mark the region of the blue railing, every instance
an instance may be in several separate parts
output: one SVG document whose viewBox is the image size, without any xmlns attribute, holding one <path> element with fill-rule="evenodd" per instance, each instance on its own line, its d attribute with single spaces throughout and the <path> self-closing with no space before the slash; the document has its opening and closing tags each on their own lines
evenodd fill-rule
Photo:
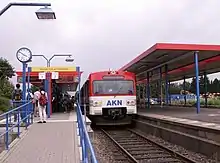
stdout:
<svg viewBox="0 0 220 163">
<path fill-rule="evenodd" d="M 90 140 L 87 130 L 85 120 L 82 119 L 84 119 L 82 114 L 80 105 L 77 102 L 77 119 L 79 131 L 81 147 L 82 147 L 82 159 L 83 163 L 88 163 L 90 159 L 90 161 L 93 163 L 98 163 L 96 158 L 95 153 Z M 89 153 L 91 154 L 90 157 L 91 156 L 89 160 Z"/>
<path fill-rule="evenodd" d="M 32 115 L 33 105 L 31 101 L 18 101 L 20 102 L 13 101 L 13 104 L 17 104 L 18 107 L 17 107 L 6 112 L 0 115 L 1 120 L 2 118 L 3 125 L 5 125 L 5 130 L 1 135 L 0 133 L 0 138 L 4 136 L 5 136 L 5 146 L 6 150 L 9 150 L 9 143 L 10 145 L 9 139 L 9 135 L 16 126 L 17 128 L 17 137 L 20 137 L 20 127 L 22 127 L 23 122 L 24 124 L 23 128 L 24 126 L 27 130 L 27 128 L 32 122 L 33 124 L 33 119 Z M 13 124 L 12 120 L 12 116 L 17 116 L 17 119 Z M 20 116 L 21 114 L 21 118 L 20 120 Z M 19 105 L 21 106 L 18 106 Z"/>
</svg>

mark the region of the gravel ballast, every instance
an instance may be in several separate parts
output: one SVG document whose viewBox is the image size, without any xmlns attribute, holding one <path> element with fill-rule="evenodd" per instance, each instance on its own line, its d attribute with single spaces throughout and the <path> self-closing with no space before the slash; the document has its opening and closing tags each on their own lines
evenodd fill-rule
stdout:
<svg viewBox="0 0 220 163">
<path fill-rule="evenodd" d="M 116 157 L 119 158 L 126 158 L 121 152 L 119 148 L 115 146 L 113 142 L 107 137 L 106 136 L 102 131 L 94 131 L 93 136 L 91 139 L 93 147 L 95 151 L 96 157 L 99 163 L 124 163 L 126 162 L 125 161 L 116 161 Z M 127 163 L 129 163 L 130 162 L 126 161 Z"/>
<path fill-rule="evenodd" d="M 165 146 L 174 151 L 176 151 L 181 154 L 188 157 L 188 158 L 192 158 L 191 159 L 196 161 L 200 163 L 216 163 L 219 162 L 211 158 L 207 158 L 207 157 L 199 153 L 197 153 L 187 150 L 184 148 L 180 146 L 172 144 L 160 138 L 156 137 L 152 135 L 149 135 L 145 133 L 140 131 L 141 130 L 135 130 L 142 134 L 146 136 L 148 138 L 156 142 Z"/>
</svg>

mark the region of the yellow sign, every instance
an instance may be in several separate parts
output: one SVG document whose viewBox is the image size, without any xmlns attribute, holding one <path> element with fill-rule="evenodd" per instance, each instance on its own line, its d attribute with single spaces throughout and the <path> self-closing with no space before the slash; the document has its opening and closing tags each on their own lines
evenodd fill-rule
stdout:
<svg viewBox="0 0 220 163">
<path fill-rule="evenodd" d="M 76 67 L 32 67 L 31 70 L 33 72 L 71 72 L 76 71 Z"/>
</svg>

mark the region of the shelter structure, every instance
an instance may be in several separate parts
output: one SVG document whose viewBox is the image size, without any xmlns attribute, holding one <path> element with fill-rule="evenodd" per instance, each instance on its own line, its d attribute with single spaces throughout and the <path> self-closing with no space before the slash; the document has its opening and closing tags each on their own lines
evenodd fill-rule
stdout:
<svg viewBox="0 0 220 163">
<path fill-rule="evenodd" d="M 79 83 L 79 76 L 77 70 L 76 72 L 76 67 L 31 67 L 31 71 L 30 74 L 27 71 L 26 74 L 26 82 L 28 82 L 28 75 L 30 75 L 30 82 L 31 84 L 36 86 L 39 87 L 44 87 L 44 88 L 50 95 L 49 97 L 48 95 L 50 105 L 49 106 L 50 114 L 52 114 L 52 103 L 53 87 L 55 83 L 60 89 L 59 90 L 63 92 L 75 92 Z M 17 81 L 18 83 L 22 83 L 22 71 L 17 71 L 16 73 L 17 77 Z M 41 73 L 45 73 L 45 78 L 43 79 L 39 76 L 43 74 Z M 54 74 L 55 71 L 58 76 L 55 77 L 53 74 Z M 80 72 L 80 77 L 82 73 L 83 72 Z"/>
<path fill-rule="evenodd" d="M 149 83 L 155 81 L 160 81 L 161 101 L 162 106 L 162 80 L 165 79 L 165 94 L 166 104 L 169 104 L 169 83 L 173 81 L 184 80 L 184 88 L 185 86 L 185 79 L 193 77 L 196 77 L 196 84 L 197 114 L 200 110 L 200 101 L 199 78 L 200 75 L 204 75 L 206 79 L 207 74 L 215 73 L 220 71 L 219 60 L 220 62 L 220 45 L 213 45 L 191 44 L 184 44 L 162 43 L 157 43 L 134 59 L 130 62 L 118 70 L 125 71 L 135 72 L 138 82 L 146 82 L 147 86 L 148 109 L 150 104 L 150 88 Z M 206 91 L 207 89 L 207 83 L 205 83 Z M 207 97 L 206 99 L 206 107 L 207 105 Z"/>
</svg>

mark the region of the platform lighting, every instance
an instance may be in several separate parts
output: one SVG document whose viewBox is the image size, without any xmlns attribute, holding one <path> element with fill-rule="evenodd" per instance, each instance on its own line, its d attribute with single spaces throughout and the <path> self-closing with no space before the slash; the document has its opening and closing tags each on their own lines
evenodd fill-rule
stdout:
<svg viewBox="0 0 220 163">
<path fill-rule="evenodd" d="M 74 60 L 70 55 L 68 58 L 67 57 L 65 61 L 68 62 L 73 62 Z"/>
<path fill-rule="evenodd" d="M 45 20 L 43 19 L 47 20 L 45 19 L 49 20 L 56 19 L 55 12 L 52 11 L 52 9 L 46 6 L 43 8 L 41 8 L 35 12 L 38 19 Z"/>
</svg>

